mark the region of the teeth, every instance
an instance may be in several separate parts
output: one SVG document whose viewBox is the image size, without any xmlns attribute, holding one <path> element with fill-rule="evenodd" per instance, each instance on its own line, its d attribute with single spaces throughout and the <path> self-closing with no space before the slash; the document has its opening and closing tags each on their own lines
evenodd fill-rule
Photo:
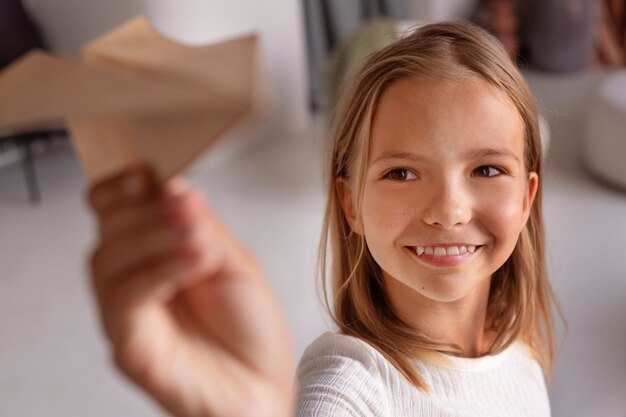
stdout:
<svg viewBox="0 0 626 417">
<path fill-rule="evenodd" d="M 447 250 L 447 255 L 459 255 L 460 253 L 460 251 L 458 247 L 454 246 L 453 247 L 449 247 Z"/>
<path fill-rule="evenodd" d="M 424 254 L 438 256 L 454 255 L 458 255 L 468 253 L 474 253 L 476 249 L 476 245 L 469 245 L 465 246 L 451 246 L 447 248 L 441 247 L 426 247 L 418 246 L 414 248 L 418 256 L 420 256 Z"/>
<path fill-rule="evenodd" d="M 446 254 L 446 249 L 442 247 L 435 247 L 434 251 L 434 255 L 437 256 L 445 256 Z"/>
</svg>

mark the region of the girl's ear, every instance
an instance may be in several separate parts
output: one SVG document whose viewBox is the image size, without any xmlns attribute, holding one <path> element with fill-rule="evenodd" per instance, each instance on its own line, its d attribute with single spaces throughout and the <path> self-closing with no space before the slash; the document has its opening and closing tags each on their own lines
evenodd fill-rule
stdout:
<svg viewBox="0 0 626 417">
<path fill-rule="evenodd" d="M 529 175 L 526 193 L 524 197 L 523 207 L 524 213 L 524 224 L 528 220 L 533 203 L 538 189 L 539 183 L 539 178 L 537 172 L 530 172 Z"/>
<path fill-rule="evenodd" d="M 335 180 L 335 184 L 339 200 L 345 216 L 352 230 L 359 235 L 363 235 L 363 228 L 359 216 L 355 211 L 351 181 L 343 177 L 337 177 Z"/>
</svg>

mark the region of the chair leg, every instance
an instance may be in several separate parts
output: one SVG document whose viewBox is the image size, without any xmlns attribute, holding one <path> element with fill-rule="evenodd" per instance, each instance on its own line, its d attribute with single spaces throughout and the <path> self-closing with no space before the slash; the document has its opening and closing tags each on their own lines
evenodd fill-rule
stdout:
<svg viewBox="0 0 626 417">
<path fill-rule="evenodd" d="M 32 140 L 26 139 L 22 142 L 21 146 L 23 150 L 22 162 L 22 166 L 28 190 L 30 202 L 34 204 L 39 204 L 41 201 L 41 197 L 34 166 L 34 161 L 32 149 Z"/>
</svg>

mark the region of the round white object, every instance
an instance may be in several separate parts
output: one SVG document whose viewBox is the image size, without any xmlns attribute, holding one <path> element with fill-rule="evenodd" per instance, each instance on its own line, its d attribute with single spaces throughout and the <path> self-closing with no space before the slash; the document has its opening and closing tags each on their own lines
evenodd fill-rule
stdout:
<svg viewBox="0 0 626 417">
<path fill-rule="evenodd" d="M 593 175 L 604 181 L 622 188 L 626 188 L 626 71 L 619 71 L 608 76 L 599 85 L 596 93 L 592 98 L 587 112 L 586 123 L 582 146 L 583 159 L 587 167 Z"/>
</svg>

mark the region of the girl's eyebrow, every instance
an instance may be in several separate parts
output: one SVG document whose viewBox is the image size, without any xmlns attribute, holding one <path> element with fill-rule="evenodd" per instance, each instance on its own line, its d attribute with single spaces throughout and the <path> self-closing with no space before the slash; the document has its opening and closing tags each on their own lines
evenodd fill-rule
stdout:
<svg viewBox="0 0 626 417">
<path fill-rule="evenodd" d="M 472 157 L 474 159 L 478 159 L 483 157 L 494 156 L 511 158 L 515 160 L 518 164 L 520 161 L 519 157 L 512 151 L 508 149 L 504 148 L 485 148 L 477 151 L 473 152 Z"/>
<path fill-rule="evenodd" d="M 424 156 L 415 154 L 408 152 L 402 152 L 390 151 L 378 157 L 371 162 L 371 166 L 383 160 L 390 159 L 403 159 L 412 160 L 418 162 L 426 162 L 430 160 L 430 159 Z"/>
<path fill-rule="evenodd" d="M 504 148 L 484 148 L 468 153 L 469 157 L 468 159 L 478 159 L 491 156 L 511 158 L 519 163 L 520 161 L 519 157 L 511 150 Z M 381 161 L 388 159 L 404 159 L 419 162 L 427 162 L 432 159 L 425 156 L 407 152 L 390 151 L 378 157 L 369 164 L 373 165 Z"/>
</svg>

